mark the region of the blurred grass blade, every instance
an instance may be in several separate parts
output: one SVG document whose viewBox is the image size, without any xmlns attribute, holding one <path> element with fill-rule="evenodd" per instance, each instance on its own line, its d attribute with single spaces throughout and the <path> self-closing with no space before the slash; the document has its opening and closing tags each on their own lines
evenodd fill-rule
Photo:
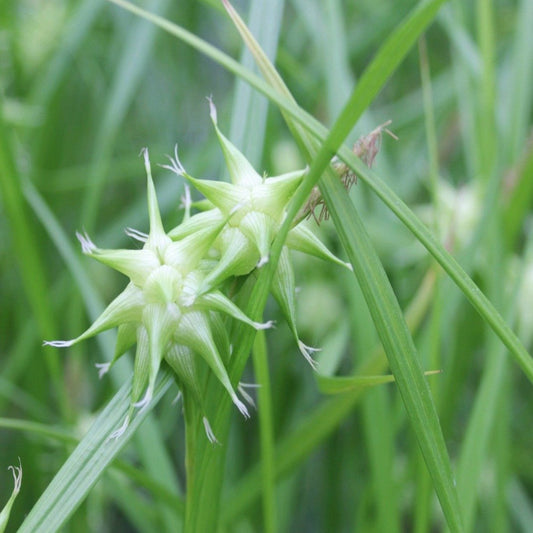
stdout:
<svg viewBox="0 0 533 533">
<path fill-rule="evenodd" d="M 514 162 L 519 157 L 521 149 L 530 127 L 528 121 L 533 103 L 533 47 L 531 43 L 531 29 L 533 25 L 533 3 L 529 0 L 521 0 L 516 14 L 517 26 L 514 36 L 514 41 L 511 66 L 513 82 L 511 86 L 512 93 L 502 93 L 500 105 L 504 108 L 508 119 L 502 125 L 505 129 L 503 138 L 505 142 L 510 162 Z"/>
<path fill-rule="evenodd" d="M 164 18 L 143 9 L 126 0 L 107 0 L 150 22 L 179 39 L 200 52 L 242 79 L 262 93 L 270 100 L 296 117 L 301 123 L 309 125 L 310 120 L 318 129 L 323 128 L 316 120 L 285 97 L 281 96 L 260 77 L 214 46 L 208 43 L 182 27 Z"/>
<path fill-rule="evenodd" d="M 49 310 L 50 294 L 38 243 L 29 210 L 23 196 L 21 186 L 21 177 L 17 171 L 12 140 L 12 132 L 7 130 L 7 126 L 3 118 L 4 99 L 0 96 L 0 199 L 13 236 L 12 240 L 19 272 L 30 308 L 37 324 L 38 331 L 41 338 L 55 338 L 57 330 L 55 321 Z M 52 382 L 54 399 L 58 404 L 59 410 L 64 417 L 68 418 L 70 411 L 63 382 L 57 353 L 49 349 L 44 349 L 48 377 Z"/>
<path fill-rule="evenodd" d="M 64 77 L 70 74 L 70 67 L 79 49 L 82 45 L 87 37 L 88 33 L 99 14 L 105 4 L 104 0 L 85 0 L 80 5 L 75 7 L 76 11 L 66 26 L 61 37 L 62 43 L 46 71 L 33 86 L 31 99 L 39 105 L 48 106 L 50 100 L 57 90 Z"/>
<path fill-rule="evenodd" d="M 140 20 L 133 25 L 124 27 L 126 40 L 123 44 L 124 52 L 119 56 L 120 60 L 116 66 L 114 77 L 101 121 L 98 128 L 93 151 L 94 155 L 87 179 L 87 190 L 81 212 L 81 221 L 87 231 L 92 232 L 97 221 L 101 196 L 110 165 L 111 158 L 115 141 L 120 132 L 120 127 L 136 94 L 136 90 L 141 82 L 155 41 L 155 28 Z M 156 11 L 165 11 L 169 5 L 169 0 L 150 0 L 149 7 Z"/>
<path fill-rule="evenodd" d="M 290 434 L 284 437 L 277 443 L 275 451 L 275 473 L 276 479 L 280 479 L 290 472 L 307 457 L 321 443 L 329 436 L 348 415 L 361 398 L 364 388 L 331 398 L 315 408 L 309 416 L 299 419 L 297 426 Z M 222 506 L 222 524 L 228 525 L 248 508 L 260 494 L 261 488 L 261 477 L 260 465 L 256 465 L 247 472 Z M 386 367 L 386 359 L 383 352 L 379 351 L 358 371 L 370 374 L 382 372 Z"/>
<path fill-rule="evenodd" d="M 324 376 L 317 374 L 316 379 L 320 392 L 324 394 L 340 394 L 378 385 L 394 382 L 395 380 L 394 375 L 373 375 L 363 376 L 359 375 L 353 376 L 344 376 L 336 377 Z"/>
<path fill-rule="evenodd" d="M 524 482 L 515 477 L 509 480 L 506 495 L 507 502 L 511 513 L 517 526 L 517 531 L 521 531 L 525 533 L 533 531 L 533 504 L 531 500 L 530 491 Z"/>
<path fill-rule="evenodd" d="M 527 215 L 530 205 L 530 200 L 533 194 L 533 165 L 533 133 L 529 138 L 525 146 L 525 151 L 522 156 L 511 171 L 506 176 L 506 185 L 508 185 L 506 203 L 506 208 L 504 214 L 504 220 L 506 233 L 510 246 L 514 247 L 518 237 L 521 236 L 520 232 L 522 228 L 523 222 Z"/>
<path fill-rule="evenodd" d="M 76 444 L 78 441 L 73 433 L 60 428 L 54 427 L 48 424 L 43 424 L 25 420 L 0 418 L 0 428 L 14 429 L 20 431 L 25 431 L 39 437 L 51 439 L 61 443 L 72 444 Z"/>
<path fill-rule="evenodd" d="M 125 384 L 117 393 L 96 419 L 91 427 L 54 478 L 26 518 L 18 533 L 42 533 L 59 530 L 81 503 L 112 461 L 128 443 L 141 423 L 161 398 L 173 381 L 169 370 L 164 370 L 158 382 L 154 396 L 149 408 L 142 411 L 138 411 L 123 435 L 117 439 L 108 440 L 111 433 L 121 426 L 130 408 L 131 383 Z"/>
<path fill-rule="evenodd" d="M 394 375 L 364 375 L 342 376 L 333 377 L 317 374 L 316 379 L 319 389 L 324 394 L 339 394 L 344 393 L 388 383 L 396 381 Z M 423 375 L 433 375 L 441 371 L 426 371 Z"/>
<path fill-rule="evenodd" d="M 255 167 L 260 166 L 264 142 L 268 105 L 268 99 L 254 91 L 251 85 L 245 82 L 242 78 L 238 77 L 235 82 L 229 139 L 245 154 L 248 160 Z M 285 4 L 284 0 L 256 0 L 250 3 L 249 20 L 249 25 L 260 42 L 262 42 L 263 48 L 269 57 L 274 58 L 276 54 L 281 25 Z M 248 49 L 244 45 L 241 58 L 240 64 L 249 69 L 254 68 L 254 61 Z"/>
</svg>

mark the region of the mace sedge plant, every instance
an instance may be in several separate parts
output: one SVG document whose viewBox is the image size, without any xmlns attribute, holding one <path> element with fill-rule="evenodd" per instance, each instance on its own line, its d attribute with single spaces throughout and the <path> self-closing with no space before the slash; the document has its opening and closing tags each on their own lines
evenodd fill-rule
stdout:
<svg viewBox="0 0 533 533">
<path fill-rule="evenodd" d="M 218 127 L 216 109 L 210 98 L 210 115 L 221 146 L 232 183 L 196 179 L 186 172 L 179 159 L 176 146 L 174 158 L 170 158 L 171 164 L 164 167 L 185 178 L 208 199 L 213 208 L 192 217 L 169 233 L 172 238 L 182 238 L 194 233 L 201 227 L 211 226 L 215 227 L 226 217 L 228 222 L 215 241 L 214 248 L 218 253 L 218 263 L 211 271 L 200 288 L 200 293 L 209 290 L 231 276 L 248 274 L 255 268 L 259 268 L 267 262 L 270 246 L 285 217 L 287 206 L 294 192 L 305 174 L 306 170 L 287 173 L 276 177 L 267 177 L 259 175 L 245 157 L 222 133 Z M 316 368 L 316 363 L 312 358 L 312 353 L 315 349 L 305 345 L 299 338 L 296 327 L 294 293 L 294 275 L 291 261 L 281 258 L 273 282 L 272 291 L 282 310 L 302 354 L 311 365 Z M 299 224 L 290 231 L 286 244 L 291 248 L 333 262 L 350 269 L 351 265 L 335 257 L 309 229 L 305 224 Z"/>
<path fill-rule="evenodd" d="M 136 343 L 136 348 L 130 410 L 123 425 L 111 437 L 119 437 L 128 426 L 135 408 L 145 408 L 150 404 L 161 364 L 164 360 L 173 371 L 185 402 L 194 401 L 201 411 L 207 436 L 212 441 L 216 440 L 205 414 L 201 378 L 203 361 L 226 390 L 236 407 L 245 417 L 249 416 L 248 410 L 232 384 L 227 371 L 227 364 L 231 356 L 231 345 L 221 316 L 225 315 L 244 323 L 257 330 L 271 328 L 274 322 L 259 323 L 252 320 L 223 292 L 224 282 L 230 278 L 247 275 L 268 262 L 271 244 L 285 218 L 287 206 L 305 174 L 305 169 L 270 178 L 258 175 L 243 154 L 219 131 L 215 107 L 210 99 L 210 115 L 224 155 L 232 183 L 192 178 L 185 170 L 178 157 L 177 147 L 170 165 L 162 165 L 187 181 L 206 197 L 208 210 L 190 216 L 190 197 L 186 195 L 185 217 L 180 225 L 166 233 L 161 218 L 147 148 L 142 151 L 146 171 L 149 224 L 148 234 L 128 227 L 127 235 L 143 243 L 142 250 L 111 250 L 98 248 L 86 234 L 77 233 L 83 253 L 129 277 L 129 283 L 88 329 L 76 338 L 66 341 L 48 341 L 44 344 L 59 347 L 68 347 L 110 328 L 118 327 L 117 340 L 113 360 L 96 365 L 101 377 L 109 371 L 115 362 Z M 306 360 L 316 369 L 312 354 L 316 350 L 306 345 L 299 339 L 295 317 L 295 278 L 288 247 L 352 268 L 331 253 L 302 222 L 293 228 L 281 255 L 271 289 Z M 241 392 L 245 399 L 250 396 Z"/>
</svg>

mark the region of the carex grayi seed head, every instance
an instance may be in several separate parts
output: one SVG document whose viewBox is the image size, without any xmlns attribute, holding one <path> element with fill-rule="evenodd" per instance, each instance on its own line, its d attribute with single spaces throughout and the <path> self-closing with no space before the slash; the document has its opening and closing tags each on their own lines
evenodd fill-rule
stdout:
<svg viewBox="0 0 533 533">
<path fill-rule="evenodd" d="M 127 234 L 143 243 L 142 249 L 132 250 L 111 250 L 98 248 L 86 234 L 77 234 L 83 253 L 129 277 L 129 283 L 87 330 L 73 340 L 44 342 L 50 346 L 67 347 L 114 327 L 119 328 L 113 361 L 97 364 L 100 376 L 104 375 L 129 348 L 136 344 L 136 349 L 130 411 L 123 425 L 111 436 L 118 437 L 125 431 L 136 407 L 142 409 L 150 405 L 161 363 L 165 360 L 174 372 L 179 386 L 205 412 L 197 368 L 199 361 L 204 361 L 244 416 L 249 417 L 247 408 L 231 383 L 225 363 L 229 360 L 229 342 L 216 333 L 213 321 L 223 314 L 257 329 L 270 328 L 273 322 L 258 323 L 251 320 L 221 290 L 222 284 L 230 277 L 247 275 L 268 262 L 271 244 L 285 217 L 288 203 L 304 176 L 306 169 L 267 178 L 258 174 L 244 156 L 221 132 L 217 124 L 216 108 L 210 99 L 210 115 L 225 158 L 231 182 L 197 179 L 188 174 L 178 158 L 177 147 L 169 165 L 162 165 L 187 181 L 207 198 L 207 210 L 190 216 L 190 196 L 187 203 L 183 222 L 167 233 L 164 229 L 158 205 L 147 148 L 142 150 L 147 178 L 147 196 L 150 228 L 148 234 L 129 228 Z M 288 247 L 352 268 L 332 254 L 303 222 L 291 229 L 273 283 L 272 292 L 279 303 L 302 354 L 315 367 L 315 362 L 311 356 L 314 349 L 307 346 L 299 339 L 295 320 L 294 275 Z M 211 441 L 216 439 L 204 415 L 206 434 Z"/>
</svg>

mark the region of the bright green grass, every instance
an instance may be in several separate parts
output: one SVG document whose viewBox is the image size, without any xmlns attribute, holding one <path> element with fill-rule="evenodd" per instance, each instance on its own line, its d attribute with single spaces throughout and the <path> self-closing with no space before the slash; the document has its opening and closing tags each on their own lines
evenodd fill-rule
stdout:
<svg viewBox="0 0 533 533">
<path fill-rule="evenodd" d="M 2 117 L 0 124 L 1 255 L 0 362 L 0 508 L 13 490 L 7 466 L 22 463 L 24 478 L 7 529 L 25 531 L 178 531 L 187 515 L 188 531 L 292 531 L 438 531 L 523 531 L 533 531 L 532 393 L 531 318 L 533 255 L 531 243 L 533 55 L 533 5 L 529 0 L 460 2 L 369 2 L 256 0 L 236 6 L 258 43 L 259 77 L 237 31 L 219 2 L 139 1 L 143 8 L 162 17 L 149 22 L 109 2 L 90 0 L 37 2 L 9 0 L 0 14 Z M 41 346 L 42 340 L 77 336 L 124 286 L 124 280 L 79 254 L 73 231 L 86 229 L 102 247 L 132 246 L 123 228 L 147 229 L 143 165 L 136 157 L 141 147 L 149 146 L 153 162 L 163 163 L 177 141 L 185 167 L 195 176 L 225 176 L 204 97 L 212 94 L 218 107 L 219 123 L 257 168 L 275 174 L 309 164 L 308 190 L 318 178 L 333 219 L 319 227 L 325 240 L 353 263 L 355 276 L 316 260 L 295 256 L 299 297 L 298 322 L 304 342 L 321 347 L 318 379 L 298 352 L 277 308 L 266 296 L 276 253 L 255 284 L 244 285 L 238 303 L 253 317 L 277 318 L 278 328 L 255 337 L 235 326 L 232 377 L 263 384 L 254 392 L 259 409 L 248 422 L 237 416 L 217 386 L 207 397 L 220 446 L 211 446 L 200 429 L 196 437 L 193 489 L 186 495 L 184 473 L 184 424 L 181 406 L 171 403 L 178 391 L 168 374 L 162 373 L 157 407 L 137 418 L 120 441 L 105 442 L 127 409 L 131 361 L 122 361 L 100 382 L 93 364 L 113 356 L 113 335 L 105 335 L 62 352 Z M 349 153 L 353 142 L 390 118 L 399 142 L 385 135 L 372 172 Z M 178 206 L 183 184 L 164 170 L 153 170 L 166 229 L 180 221 Z M 342 143 L 341 153 L 361 178 L 348 196 L 324 168 Z M 464 224 L 460 204 L 474 190 L 478 214 Z M 444 182 L 460 194 L 448 204 L 438 185 Z M 303 193 L 294 199 L 293 215 L 305 199 Z M 392 371 L 397 382 L 377 385 Z M 424 378 L 423 370 L 443 370 Z"/>
</svg>

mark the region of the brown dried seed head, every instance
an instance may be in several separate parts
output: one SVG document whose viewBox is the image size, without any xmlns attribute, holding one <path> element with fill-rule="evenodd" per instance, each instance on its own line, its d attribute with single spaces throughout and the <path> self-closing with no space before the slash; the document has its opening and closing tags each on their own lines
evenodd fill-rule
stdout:
<svg viewBox="0 0 533 533">
<path fill-rule="evenodd" d="M 386 128 L 393 121 L 389 120 L 376 128 L 367 135 L 359 138 L 355 143 L 352 150 L 370 169 L 380 149 L 383 131 L 389 134 L 393 139 L 398 140 L 396 135 Z M 320 194 L 318 187 L 314 187 L 308 201 L 302 210 L 304 214 L 302 218 L 312 216 L 318 224 L 329 218 L 329 213 L 326 205 Z M 330 163 L 339 176 L 347 192 L 357 181 L 357 175 L 340 159 L 335 155 Z M 318 206 L 322 206 L 317 218 L 315 211 Z"/>
</svg>

